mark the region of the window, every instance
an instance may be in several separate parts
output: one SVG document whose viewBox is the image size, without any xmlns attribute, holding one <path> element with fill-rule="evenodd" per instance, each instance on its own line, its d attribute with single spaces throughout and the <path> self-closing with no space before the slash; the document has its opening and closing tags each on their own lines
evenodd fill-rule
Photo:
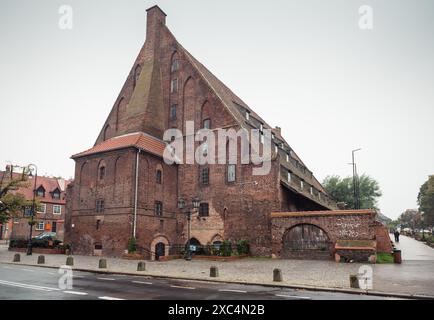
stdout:
<svg viewBox="0 0 434 320">
<path fill-rule="evenodd" d="M 200 180 L 203 185 L 208 185 L 209 183 L 209 168 L 207 167 L 205 168 L 201 168 L 200 175 Z"/>
<path fill-rule="evenodd" d="M 101 180 L 105 178 L 106 170 L 105 171 L 105 166 L 101 166 L 99 169 L 99 179 Z"/>
<path fill-rule="evenodd" d="M 177 71 L 179 68 L 179 64 L 178 60 L 173 60 L 172 63 L 171 68 L 171 72 Z"/>
<path fill-rule="evenodd" d="M 310 190 L 310 194 L 313 195 L 313 187 L 311 185 Z"/>
<path fill-rule="evenodd" d="M 302 179 L 300 182 L 300 186 L 303 191 L 304 188 L 304 182 Z"/>
<path fill-rule="evenodd" d="M 51 232 L 57 232 L 57 222 L 55 221 L 53 221 L 52 224 Z"/>
<path fill-rule="evenodd" d="M 170 109 L 170 120 L 176 120 L 177 116 L 177 105 L 175 104 L 171 106 Z"/>
<path fill-rule="evenodd" d="M 275 146 L 274 150 L 275 148 L 275 153 L 278 153 L 278 146 L 276 144 Z"/>
<path fill-rule="evenodd" d="M 260 141 L 263 145 L 264 143 L 264 136 L 261 132 L 260 134 Z"/>
<path fill-rule="evenodd" d="M 234 164 L 229 164 L 227 168 L 227 181 L 230 182 L 234 182 L 236 179 L 236 165 Z"/>
<path fill-rule="evenodd" d="M 39 231 L 44 230 L 44 227 L 45 225 L 43 221 L 38 221 L 40 222 L 37 222 L 35 229 Z"/>
<path fill-rule="evenodd" d="M 104 200 L 100 199 L 99 198 L 96 202 L 96 212 L 98 212 L 99 213 L 104 211 Z"/>
<path fill-rule="evenodd" d="M 246 114 L 246 120 L 249 120 L 250 118 L 250 112 L 247 111 Z"/>
<path fill-rule="evenodd" d="M 199 216 L 201 217 L 205 217 L 209 216 L 209 204 L 207 203 L 201 203 L 199 209 Z"/>
<path fill-rule="evenodd" d="M 100 225 L 101 221 L 102 220 L 98 219 L 96 221 L 96 230 L 100 230 Z"/>
<path fill-rule="evenodd" d="M 156 182 L 157 184 L 161 184 L 162 182 L 162 174 L 161 170 L 157 170 L 156 173 Z"/>
<path fill-rule="evenodd" d="M 289 154 L 286 154 L 286 161 L 289 162 Z"/>
<path fill-rule="evenodd" d="M 259 130 L 262 132 L 263 130 L 263 125 L 261 122 Z"/>
<path fill-rule="evenodd" d="M 173 79 L 171 82 L 171 93 L 176 93 L 178 90 L 178 79 Z"/>
<path fill-rule="evenodd" d="M 290 173 L 288 170 L 287 175 L 288 182 L 291 182 L 291 171 Z"/>
<path fill-rule="evenodd" d="M 46 213 L 46 204 L 42 203 L 43 204 L 38 205 L 37 210 L 38 213 Z"/>
<path fill-rule="evenodd" d="M 155 201 L 155 215 L 160 216 L 164 215 L 163 214 L 163 203 L 160 201 Z"/>
<path fill-rule="evenodd" d="M 206 129 L 210 129 L 211 127 L 211 121 L 210 119 L 207 119 L 203 120 L 203 128 Z"/>
<path fill-rule="evenodd" d="M 29 217 L 32 216 L 32 207 L 30 206 L 26 206 L 24 209 L 24 215 L 25 217 Z"/>
<path fill-rule="evenodd" d="M 43 187 L 39 187 L 36 192 L 36 195 L 39 197 L 45 197 L 45 189 Z"/>
<path fill-rule="evenodd" d="M 53 214 L 61 214 L 61 205 L 53 205 Z"/>
<path fill-rule="evenodd" d="M 52 196 L 53 199 L 58 199 L 56 200 L 60 199 L 60 191 L 57 189 L 53 191 Z"/>
</svg>

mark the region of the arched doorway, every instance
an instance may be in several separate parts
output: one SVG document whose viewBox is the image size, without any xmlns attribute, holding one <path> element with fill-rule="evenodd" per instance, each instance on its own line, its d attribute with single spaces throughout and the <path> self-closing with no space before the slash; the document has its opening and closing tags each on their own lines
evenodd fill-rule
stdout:
<svg viewBox="0 0 434 320">
<path fill-rule="evenodd" d="M 330 240 L 326 232 L 317 226 L 310 224 L 299 224 L 287 230 L 283 236 L 282 258 L 303 259 L 312 259 L 319 260 L 317 259 L 326 260 L 331 259 Z"/>
<path fill-rule="evenodd" d="M 158 242 L 155 246 L 155 260 L 157 260 L 158 261 L 161 256 L 165 256 L 165 244 L 162 242 Z"/>
</svg>

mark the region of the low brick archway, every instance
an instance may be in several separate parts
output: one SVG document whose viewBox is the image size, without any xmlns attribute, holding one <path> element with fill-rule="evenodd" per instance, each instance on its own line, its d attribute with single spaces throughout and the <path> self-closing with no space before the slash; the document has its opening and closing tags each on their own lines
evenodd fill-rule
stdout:
<svg viewBox="0 0 434 320">
<path fill-rule="evenodd" d="M 375 240 L 376 236 L 375 229 L 375 218 L 376 214 L 374 210 L 337 210 L 335 211 L 284 212 L 275 212 L 271 214 L 272 230 L 272 257 L 279 258 L 312 259 L 330 259 L 334 256 L 336 240 Z M 298 234 L 299 238 L 295 238 L 297 234 L 288 237 L 290 230 L 296 230 L 297 226 L 312 226 L 310 227 L 299 227 Z M 296 241 L 300 239 L 301 247 L 297 250 L 297 242 L 293 246 L 287 241 Z M 301 232 L 304 232 L 308 234 L 299 235 Z M 309 244 L 310 239 L 314 242 Z"/>
<path fill-rule="evenodd" d="M 169 241 L 167 237 L 163 235 L 159 235 L 155 237 L 151 243 L 150 249 L 151 253 L 152 251 L 151 260 L 156 260 L 156 255 L 163 256 L 168 256 L 169 254 L 170 245 Z M 164 249 L 164 252 L 160 251 Z"/>
</svg>

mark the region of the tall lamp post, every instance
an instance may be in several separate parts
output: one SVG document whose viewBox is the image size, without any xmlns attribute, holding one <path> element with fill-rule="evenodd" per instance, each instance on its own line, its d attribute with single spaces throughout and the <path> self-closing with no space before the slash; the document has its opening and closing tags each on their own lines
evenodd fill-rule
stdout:
<svg viewBox="0 0 434 320">
<path fill-rule="evenodd" d="M 27 167 L 29 171 L 29 176 L 32 176 L 32 172 L 34 169 L 35 173 L 34 184 L 33 195 L 31 211 L 31 218 L 29 224 L 30 228 L 29 235 L 29 239 L 27 247 L 27 255 L 32 255 L 32 234 L 34 222 L 35 212 L 35 204 L 37 180 L 37 166 L 33 164 L 31 164 Z"/>
<path fill-rule="evenodd" d="M 353 185 L 354 203 L 354 209 L 360 209 L 359 197 L 358 196 L 358 188 L 357 184 L 356 179 L 358 180 L 356 169 L 355 158 L 355 152 L 362 150 L 359 147 L 358 149 L 352 150 L 352 157 L 353 175 Z"/>
<path fill-rule="evenodd" d="M 185 208 L 184 214 L 186 215 L 187 221 L 187 238 L 188 236 L 187 244 L 187 248 L 185 256 L 185 260 L 189 261 L 192 259 L 191 254 L 190 240 L 191 236 L 191 217 L 192 211 L 190 207 L 186 207 L 186 203 L 181 197 L 178 201 L 178 208 L 182 210 L 184 210 Z M 200 204 L 200 200 L 196 197 L 195 196 L 192 200 L 192 206 L 193 210 L 197 210 L 199 208 Z"/>
</svg>

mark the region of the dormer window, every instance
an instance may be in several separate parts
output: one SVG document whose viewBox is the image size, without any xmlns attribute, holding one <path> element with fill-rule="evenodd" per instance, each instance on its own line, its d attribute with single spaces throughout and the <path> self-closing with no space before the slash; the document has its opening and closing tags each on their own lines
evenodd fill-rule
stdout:
<svg viewBox="0 0 434 320">
<path fill-rule="evenodd" d="M 52 198 L 58 200 L 59 200 L 61 195 L 59 189 L 55 189 L 52 194 Z"/>
<path fill-rule="evenodd" d="M 36 195 L 39 197 L 45 197 L 45 190 L 41 185 L 36 191 Z"/>
</svg>

